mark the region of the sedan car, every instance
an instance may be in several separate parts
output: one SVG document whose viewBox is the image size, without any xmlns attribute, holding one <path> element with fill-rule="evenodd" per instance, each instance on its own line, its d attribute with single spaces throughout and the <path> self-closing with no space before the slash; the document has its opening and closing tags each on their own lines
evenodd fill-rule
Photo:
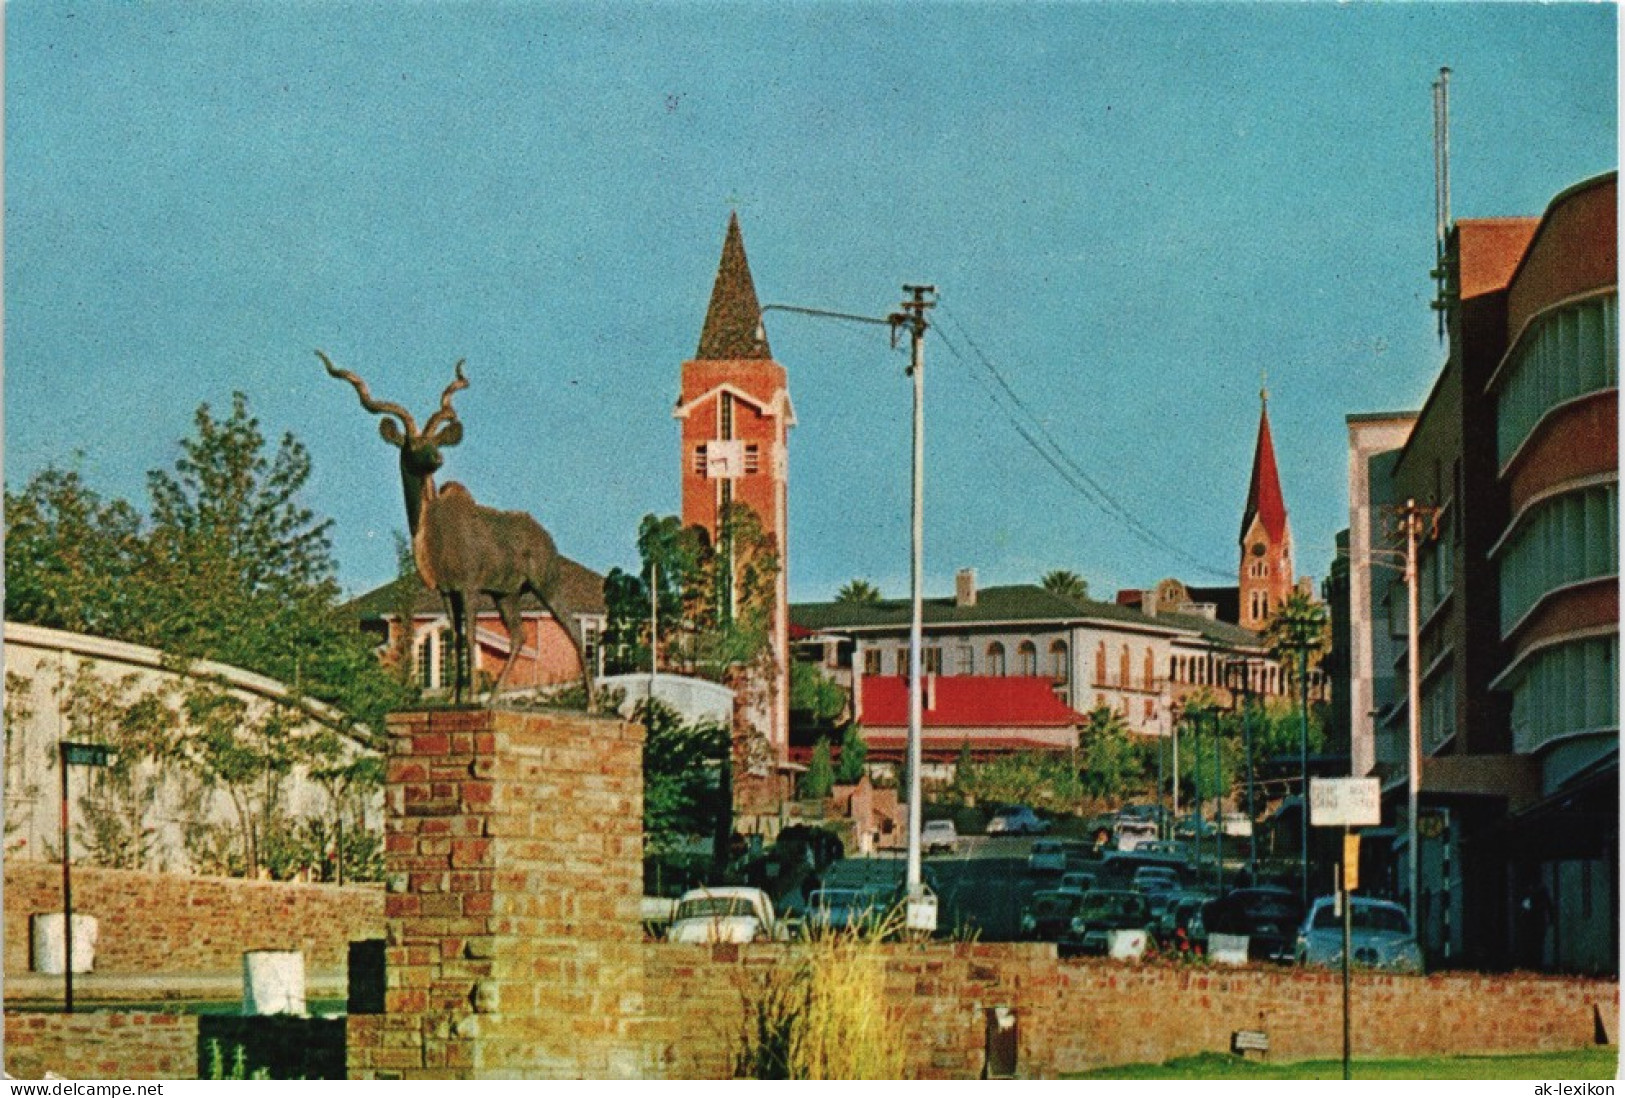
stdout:
<svg viewBox="0 0 1625 1098">
<path fill-rule="evenodd" d="M 1066 848 L 1060 840 L 1040 839 L 1033 843 L 1029 853 L 1028 864 L 1029 871 L 1036 873 L 1061 874 L 1065 872 L 1067 867 Z"/>
<path fill-rule="evenodd" d="M 1049 829 L 1049 823 L 1039 818 L 1030 807 L 1023 806 L 1011 806 L 996 810 L 986 829 L 987 834 L 1045 834 Z"/>
<path fill-rule="evenodd" d="M 1296 931 L 1303 920 L 1303 910 L 1296 893 L 1285 889 L 1270 887 L 1236 889 L 1206 905 L 1201 911 L 1196 929 L 1203 937 L 1220 934 L 1248 937 L 1248 958 L 1289 961 L 1292 957 Z"/>
<path fill-rule="evenodd" d="M 1152 919 L 1144 897 L 1137 892 L 1116 890 L 1096 890 L 1084 894 L 1080 899 L 1063 940 L 1064 944 L 1077 952 L 1090 953 L 1107 953 L 1111 932 L 1126 930 L 1150 930 Z"/>
<path fill-rule="evenodd" d="M 1405 973 L 1421 973 L 1422 955 L 1406 910 L 1394 902 L 1351 896 L 1351 962 L 1353 966 Z M 1343 951 L 1343 917 L 1333 897 L 1322 897 L 1315 900 L 1297 935 L 1295 955 L 1299 964 L 1324 967 L 1341 966 Z"/>
<path fill-rule="evenodd" d="M 926 854 L 941 852 L 952 854 L 958 850 L 959 838 L 954 822 L 950 820 L 933 820 L 924 822 L 921 829 L 921 849 Z"/>
<path fill-rule="evenodd" d="M 1021 936 L 1025 939 L 1041 941 L 1058 941 L 1067 930 L 1082 898 L 1082 893 L 1059 890 L 1035 892 L 1023 909 L 1021 919 Z"/>
</svg>

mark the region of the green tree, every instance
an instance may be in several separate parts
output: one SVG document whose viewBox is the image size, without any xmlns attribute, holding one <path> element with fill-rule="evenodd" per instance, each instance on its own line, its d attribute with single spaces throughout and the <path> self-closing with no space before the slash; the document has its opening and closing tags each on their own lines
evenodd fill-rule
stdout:
<svg viewBox="0 0 1625 1098">
<path fill-rule="evenodd" d="M 101 500 L 75 473 L 44 469 L 18 493 L 6 492 L 6 611 L 12 620 L 84 631 L 152 646 L 183 659 L 208 658 L 277 678 L 309 697 L 328 703 L 380 734 L 385 712 L 411 700 L 414 695 L 379 662 L 371 641 L 338 610 L 339 592 L 329 536 L 331 522 L 319 518 L 299 501 L 312 469 L 306 449 L 289 434 L 272 451 L 240 392 L 223 419 L 202 404 L 173 468 L 148 473 L 149 513 L 145 521 L 128 502 Z"/>
<path fill-rule="evenodd" d="M 1081 758 L 1084 784 L 1087 791 L 1101 797 L 1120 798 L 1132 787 L 1137 788 L 1144 780 L 1144 754 L 1132 741 L 1128 727 L 1119 713 L 1107 706 L 1100 706 L 1088 713 L 1088 725 L 1082 735 Z"/>
<path fill-rule="evenodd" d="M 78 471 L 47 467 L 36 474 L 20 492 L 5 491 L 5 614 L 6 620 L 107 637 L 128 636 L 136 611 L 132 603 L 143 538 L 142 519 L 133 507 L 121 500 L 104 500 L 84 482 Z"/>
<path fill-rule="evenodd" d="M 641 703 L 634 716 L 646 729 L 643 757 L 645 849 L 658 856 L 680 847 L 689 837 L 710 835 L 717 828 L 719 815 L 729 813 L 722 773 L 729 750 L 729 729 L 711 722 L 687 723 L 670 707 L 656 700 Z"/>
<path fill-rule="evenodd" d="M 839 784 L 856 784 L 866 772 L 867 748 L 861 725 L 856 722 L 849 722 L 844 730 L 841 744 L 839 765 L 836 770 L 835 779 Z"/>
<path fill-rule="evenodd" d="M 621 665 L 626 670 L 647 670 L 652 582 L 659 611 L 660 667 L 723 682 L 759 662 L 770 649 L 769 636 L 779 568 L 778 548 L 751 507 L 735 503 L 723 511 L 723 536 L 714 548 L 704 528 L 682 525 L 677 517 L 646 515 L 639 527 L 638 546 L 641 563 L 637 576 L 615 568 L 606 576 L 605 593 L 609 619 L 605 636 L 611 652 L 622 652 Z"/>
<path fill-rule="evenodd" d="M 1301 592 L 1294 592 L 1276 611 L 1264 631 L 1265 640 L 1273 656 L 1281 662 L 1290 684 L 1296 689 L 1302 668 L 1316 668 L 1330 647 L 1330 625 L 1326 606 Z"/>
<path fill-rule="evenodd" d="M 836 603 L 844 605 L 869 606 L 876 605 L 882 602 L 882 595 L 880 590 L 865 579 L 855 578 L 840 588 L 835 599 Z"/>
<path fill-rule="evenodd" d="M 834 784 L 834 773 L 829 742 L 821 738 L 814 747 L 807 771 L 803 775 L 801 781 L 801 796 L 806 799 L 820 799 L 828 796 Z"/>
<path fill-rule="evenodd" d="M 1045 574 L 1039 584 L 1047 591 L 1078 601 L 1086 601 L 1089 597 L 1089 590 L 1087 581 L 1075 572 L 1068 570 L 1054 570 Z"/>
</svg>

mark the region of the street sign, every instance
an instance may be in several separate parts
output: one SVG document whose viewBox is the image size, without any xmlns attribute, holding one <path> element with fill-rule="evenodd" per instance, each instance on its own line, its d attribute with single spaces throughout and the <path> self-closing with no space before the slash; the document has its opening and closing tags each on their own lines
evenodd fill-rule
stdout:
<svg viewBox="0 0 1625 1098">
<path fill-rule="evenodd" d="M 1328 779 L 1316 778 L 1310 780 L 1310 822 L 1315 826 L 1374 826 L 1380 824 L 1380 781 L 1374 778 L 1342 778 Z"/>
<path fill-rule="evenodd" d="M 111 765 L 115 757 L 115 749 L 102 745 L 63 741 L 60 744 L 63 760 L 70 765 L 102 767 Z"/>
<path fill-rule="evenodd" d="M 1359 887 L 1359 860 L 1360 836 L 1357 832 L 1344 835 L 1343 872 L 1343 889 L 1347 892 L 1356 891 Z"/>
</svg>

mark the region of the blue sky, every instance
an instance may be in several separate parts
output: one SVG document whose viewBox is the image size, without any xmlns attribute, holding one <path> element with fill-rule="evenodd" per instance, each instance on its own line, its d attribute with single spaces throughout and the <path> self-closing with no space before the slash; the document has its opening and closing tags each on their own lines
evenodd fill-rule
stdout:
<svg viewBox="0 0 1625 1098">
<path fill-rule="evenodd" d="M 1444 358 L 1429 306 L 1433 252 L 1432 81 L 1450 65 L 1453 212 L 1459 217 L 1538 215 L 1563 188 L 1617 165 L 1617 25 L 1612 4 L 695 3 L 15 4 L 5 8 L 5 480 L 14 489 L 46 464 L 76 465 L 99 491 L 144 502 L 145 471 L 171 465 L 198 403 L 224 408 L 240 389 L 272 438 L 292 430 L 313 453 L 308 504 L 332 519 L 342 584 L 357 593 L 393 575 L 393 532 L 405 529 L 394 457 L 348 389 L 321 372 L 318 346 L 423 418 L 463 357 L 472 386 L 457 399 L 466 435 L 445 469 L 487 504 L 537 514 L 567 554 L 599 570 L 634 564 L 638 520 L 678 511 L 677 389 L 680 363 L 694 353 L 730 210 L 738 212 L 761 300 L 885 315 L 911 280 L 937 283 L 942 303 L 927 350 L 927 589 L 943 593 L 959 567 L 977 567 L 982 583 L 1029 582 L 1054 567 L 1079 571 L 1100 595 L 1175 574 L 1202 585 L 1233 578 L 1263 372 L 1301 572 L 1324 576 L 1347 515 L 1345 414 L 1419 406 Z M 791 597 L 818 600 L 858 575 L 901 597 L 908 579 L 909 381 L 883 330 L 770 313 L 774 356 L 788 368 L 799 425 L 791 434 Z M 1027 434 L 1050 438 L 1116 502 L 1104 507 L 1064 481 L 1011 424 L 1028 413 Z"/>
</svg>

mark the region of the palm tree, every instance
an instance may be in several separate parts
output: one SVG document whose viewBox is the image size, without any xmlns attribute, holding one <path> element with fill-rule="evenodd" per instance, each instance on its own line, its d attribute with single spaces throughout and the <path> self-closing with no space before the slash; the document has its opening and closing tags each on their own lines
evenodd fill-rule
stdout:
<svg viewBox="0 0 1625 1098">
<path fill-rule="evenodd" d="M 1052 593 L 1078 601 L 1086 601 L 1089 597 L 1088 582 L 1076 573 L 1069 570 L 1054 570 L 1044 575 L 1040 581 L 1043 588 Z"/>
<path fill-rule="evenodd" d="M 1300 591 L 1294 593 L 1280 606 L 1264 630 L 1264 637 L 1273 656 L 1281 662 L 1293 684 L 1298 686 L 1297 675 L 1318 664 L 1330 647 L 1330 628 L 1327 607 Z"/>
<path fill-rule="evenodd" d="M 835 600 L 837 604 L 866 606 L 879 604 L 883 599 L 879 589 L 864 579 L 855 578 L 843 586 L 839 591 Z"/>
</svg>

